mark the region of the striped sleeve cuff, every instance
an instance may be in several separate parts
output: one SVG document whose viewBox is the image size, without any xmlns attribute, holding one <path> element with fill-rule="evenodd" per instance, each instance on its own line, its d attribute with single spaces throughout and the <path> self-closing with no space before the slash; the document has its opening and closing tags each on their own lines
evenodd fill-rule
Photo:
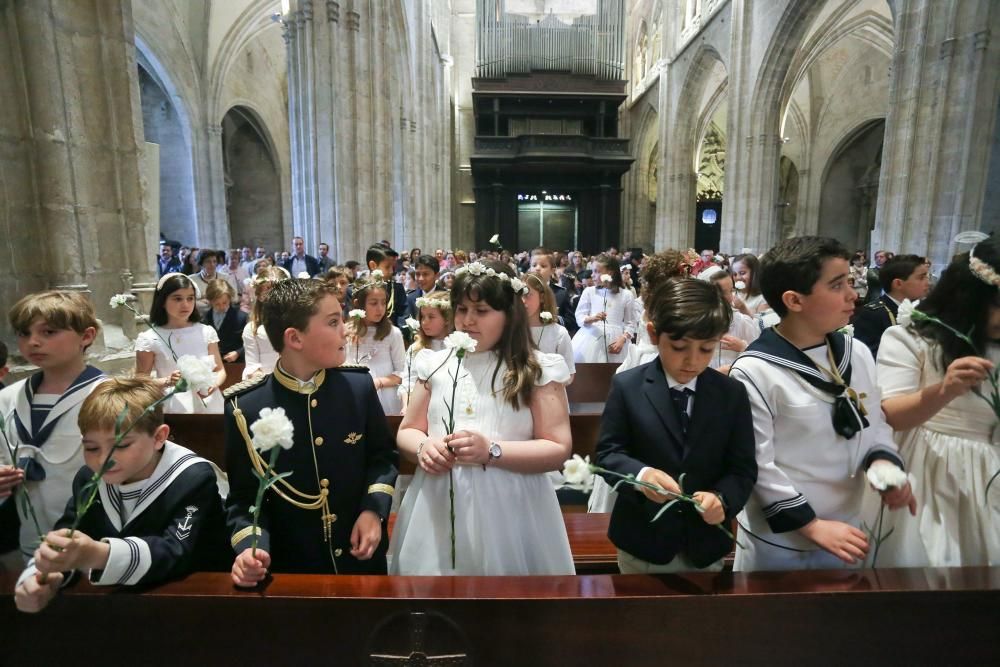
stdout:
<svg viewBox="0 0 1000 667">
<path fill-rule="evenodd" d="M 782 500 L 763 508 L 764 516 L 768 523 L 770 528 L 775 534 L 789 532 L 800 528 L 806 525 L 816 518 L 816 514 L 804 496 L 800 494 L 794 497 Z"/>
<path fill-rule="evenodd" d="M 110 548 L 107 564 L 103 570 L 91 570 L 89 577 L 92 584 L 99 585 L 135 585 L 144 577 L 151 567 L 151 554 L 148 543 L 139 538 L 133 537 L 122 538 L 105 538 L 101 541 L 108 543 Z"/>
<path fill-rule="evenodd" d="M 901 469 L 905 471 L 905 465 L 901 457 L 893 451 L 886 449 L 876 449 L 869 452 L 863 461 L 862 468 L 866 471 L 876 460 L 885 460 L 895 464 Z"/>
</svg>

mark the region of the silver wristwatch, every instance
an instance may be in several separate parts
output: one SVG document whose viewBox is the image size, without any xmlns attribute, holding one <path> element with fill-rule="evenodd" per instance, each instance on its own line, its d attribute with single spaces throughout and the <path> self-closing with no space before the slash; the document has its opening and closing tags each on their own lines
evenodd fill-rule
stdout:
<svg viewBox="0 0 1000 667">
<path fill-rule="evenodd" d="M 500 445 L 495 441 L 491 441 L 489 448 L 489 462 L 491 463 L 496 460 L 500 459 L 502 456 L 502 449 Z"/>
</svg>

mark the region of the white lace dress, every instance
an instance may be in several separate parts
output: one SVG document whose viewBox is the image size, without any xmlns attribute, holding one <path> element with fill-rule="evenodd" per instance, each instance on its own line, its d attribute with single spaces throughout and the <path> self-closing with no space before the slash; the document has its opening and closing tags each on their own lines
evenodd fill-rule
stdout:
<svg viewBox="0 0 1000 667">
<path fill-rule="evenodd" d="M 634 295 L 626 289 L 620 289 L 617 293 L 607 288 L 587 287 L 582 294 L 576 308 L 576 317 L 579 328 L 573 338 L 574 356 L 576 363 L 598 363 L 605 362 L 620 363 L 626 358 L 632 342 L 626 341 L 621 351 L 615 355 L 607 351 L 607 345 L 614 341 L 625 332 L 631 336 L 636 333 L 637 325 L 635 318 Z M 587 325 L 585 319 L 601 312 L 607 312 L 607 318 L 605 322 L 598 321 Z"/>
<path fill-rule="evenodd" d="M 404 357 L 404 371 L 402 375 L 402 382 L 397 388 L 397 393 L 401 401 L 406 397 L 407 402 L 417 380 L 416 370 L 419 366 L 418 360 L 424 356 L 440 350 L 444 349 L 444 344 L 443 339 L 435 339 L 430 341 L 430 346 L 416 350 L 412 346 L 406 350 Z"/>
<path fill-rule="evenodd" d="M 896 432 L 894 437 L 911 475 L 913 491 L 918 503 L 917 517 L 911 517 L 906 510 L 885 511 L 882 535 L 894 530 L 880 548 L 877 565 L 881 567 L 947 567 L 1000 565 L 1000 478 L 991 486 L 988 501 L 985 495 L 987 482 L 1000 468 L 1000 442 L 996 418 L 988 403 L 970 392 L 952 401 L 919 427 Z M 942 381 L 939 348 L 901 326 L 892 326 L 883 335 L 878 353 L 877 376 L 883 400 L 910 393 Z M 1000 345 L 991 344 L 986 355 L 995 364 L 1000 365 Z M 982 390 L 989 392 L 987 382 Z"/>
<path fill-rule="evenodd" d="M 418 468 L 401 504 L 390 545 L 390 574 L 415 575 L 554 575 L 575 573 L 564 522 L 556 495 L 546 473 L 525 474 L 477 464 L 454 467 L 456 567 L 451 567 L 451 530 L 448 474 L 430 475 Z M 468 355 L 462 361 L 456 398 L 455 430 L 476 429 L 494 441 L 523 441 L 534 439 L 532 416 L 527 406 L 515 411 L 500 395 L 494 395 L 489 388 L 497 358 L 493 351 Z M 457 359 L 446 350 L 421 356 L 417 377 L 427 382 L 431 395 L 428 413 L 429 436 L 445 436 L 444 425 Z M 560 356 L 536 352 L 543 373 L 536 385 L 569 381 L 566 365 Z M 498 385 L 504 372 L 503 366 L 497 376 Z"/>
<path fill-rule="evenodd" d="M 187 327 L 177 329 L 155 328 L 159 335 L 152 330 L 146 330 L 137 336 L 135 346 L 136 352 L 154 352 L 154 369 L 157 377 L 162 378 L 169 376 L 178 369 L 172 354 L 180 358 L 186 354 L 201 358 L 214 368 L 216 359 L 208 352 L 208 344 L 220 342 L 217 333 L 211 326 L 199 323 L 194 323 Z M 164 412 L 175 414 L 202 414 L 206 413 L 219 414 L 223 413 L 223 400 L 221 392 L 217 390 L 203 400 L 190 391 L 179 393 L 168 400 L 164 405 Z M 173 350 L 173 354 L 164 342 L 160 336 L 168 340 Z"/>
</svg>

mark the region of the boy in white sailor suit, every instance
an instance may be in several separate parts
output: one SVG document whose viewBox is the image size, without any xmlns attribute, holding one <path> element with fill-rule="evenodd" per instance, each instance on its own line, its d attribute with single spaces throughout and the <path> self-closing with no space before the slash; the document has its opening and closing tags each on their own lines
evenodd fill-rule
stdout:
<svg viewBox="0 0 1000 667">
<path fill-rule="evenodd" d="M 818 237 L 799 237 L 783 241 L 765 254 L 759 269 L 763 296 L 782 319 L 778 326 L 765 331 L 732 366 L 731 377 L 745 383 L 752 407 L 759 478 L 740 519 L 743 528 L 734 566 L 737 571 L 861 567 L 871 546 L 862 525 L 874 526 L 877 516 L 861 516 L 866 472 L 877 479 L 894 481 L 881 489 L 882 502 L 891 510 L 907 507 L 915 513 L 916 503 L 902 470 L 903 464 L 882 413 L 873 360 L 868 348 L 836 330 L 847 324 L 857 295 L 847 282 L 849 253 L 836 240 Z"/>
<path fill-rule="evenodd" d="M 72 495 L 54 530 L 49 532 L 20 577 L 15 590 L 15 602 L 21 611 L 38 612 L 54 597 L 68 572 L 85 571 L 92 583 L 100 585 L 149 585 L 199 570 L 222 570 L 228 566 L 223 510 L 214 466 L 185 448 L 168 441 L 169 427 L 163 423 L 161 405 L 150 412 L 145 409 L 162 397 L 162 387 L 145 377 L 114 379 L 99 385 L 82 405 L 79 417 L 86 463 L 73 480 Z M 116 420 L 125 411 L 124 429 L 134 423 L 112 455 L 113 463 L 98 483 L 98 495 L 70 538 L 70 530 L 76 521 L 78 501 L 90 495 L 86 486 L 114 447 Z"/>
<path fill-rule="evenodd" d="M 263 327 L 280 357 L 271 375 L 255 377 L 226 390 L 226 464 L 231 489 L 226 502 L 228 527 L 233 550 L 232 577 L 237 586 L 253 587 L 266 576 L 267 572 L 386 574 L 388 538 L 386 527 L 397 473 L 397 451 L 374 387 L 366 368 L 344 368 L 346 337 L 341 306 L 336 288 L 322 281 L 295 279 L 274 284 L 263 305 Z M 274 472 L 292 474 L 265 492 L 255 532 L 251 507 L 255 505 L 259 484 L 254 472 L 269 464 L 253 446 L 253 426 L 265 408 L 282 409 L 294 428 L 292 447 L 279 451 Z"/>
<path fill-rule="evenodd" d="M 19 353 L 26 359 L 40 368 L 38 372 L 0 391 L 0 425 L 7 440 L 0 436 L 0 503 L 16 503 L 17 516 L 12 512 L 0 512 L 6 520 L 20 520 L 19 539 L 23 562 L 27 562 L 39 544 L 40 534 L 49 531 L 60 517 L 70 496 L 73 478 L 84 463 L 77 420 L 81 404 L 106 376 L 99 370 L 86 364 L 86 351 L 97 335 L 99 324 L 92 306 L 84 295 L 77 292 L 49 291 L 24 296 L 9 310 L 9 320 L 17 336 Z M 38 520 L 38 528 L 26 509 L 27 505 L 15 499 L 22 484 Z M 8 532 L 3 525 L 0 533 Z"/>
</svg>

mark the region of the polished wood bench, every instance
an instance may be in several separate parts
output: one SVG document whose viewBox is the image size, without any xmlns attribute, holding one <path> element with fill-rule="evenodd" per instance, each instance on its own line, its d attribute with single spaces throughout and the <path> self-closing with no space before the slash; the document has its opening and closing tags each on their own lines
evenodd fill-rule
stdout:
<svg viewBox="0 0 1000 667">
<path fill-rule="evenodd" d="M 568 400 L 572 403 L 606 402 L 613 378 L 620 364 L 614 363 L 578 363 L 573 381 L 567 388 Z"/>
<path fill-rule="evenodd" d="M 1000 568 L 935 569 L 654 575 L 608 575 L 533 577 L 420 577 L 277 575 L 256 590 L 235 589 L 227 573 L 197 573 L 150 590 L 98 589 L 83 581 L 69 587 L 40 615 L 17 614 L 11 595 L 13 576 L 0 576 L 0 617 L 5 665 L 31 665 L 55 651 L 64 655 L 60 661 L 79 665 L 137 663 L 148 665 L 204 664 L 483 665 L 728 665 L 812 665 L 996 664 L 996 631 L 1000 617 Z"/>
</svg>

